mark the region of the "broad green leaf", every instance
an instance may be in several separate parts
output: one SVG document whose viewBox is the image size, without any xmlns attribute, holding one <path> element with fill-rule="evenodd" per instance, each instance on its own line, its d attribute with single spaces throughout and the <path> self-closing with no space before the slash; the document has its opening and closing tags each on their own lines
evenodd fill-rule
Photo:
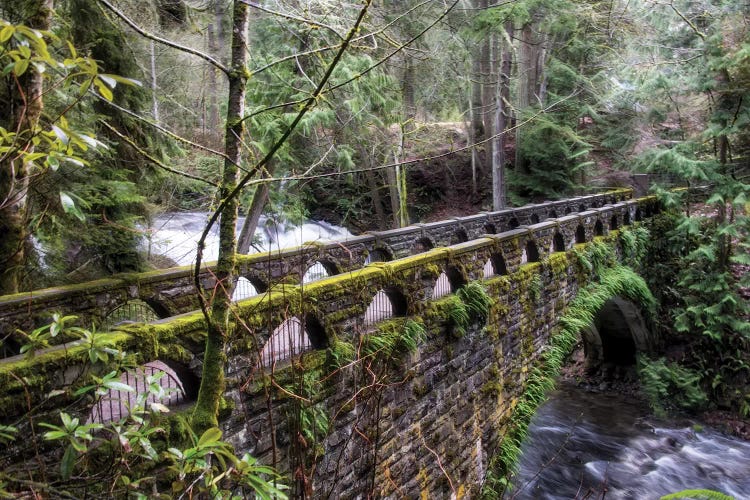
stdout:
<svg viewBox="0 0 750 500">
<path fill-rule="evenodd" d="M 197 445 L 198 447 L 205 446 L 210 444 L 214 444 L 219 441 L 222 435 L 222 431 L 215 427 L 214 427 L 205 431 L 199 440 Z"/>
<path fill-rule="evenodd" d="M 64 212 L 68 214 L 72 215 L 81 221 L 85 221 L 85 216 L 80 210 L 73 200 L 71 196 L 65 192 L 60 192 L 60 199 Z"/>
<path fill-rule="evenodd" d="M 61 461 L 61 472 L 62 478 L 66 480 L 69 479 L 72 474 L 76 459 L 78 454 L 72 445 L 67 447 L 64 455 Z"/>
<path fill-rule="evenodd" d="M 69 141 L 69 138 L 67 134 L 59 127 L 53 124 L 51 127 L 53 132 L 57 137 L 63 144 L 67 145 Z"/>
<path fill-rule="evenodd" d="M 12 25 L 5 25 L 1 31 L 0 29 L 0 43 L 4 43 L 8 41 L 12 36 L 15 30 L 14 26 Z"/>
<path fill-rule="evenodd" d="M 29 64 L 29 60 L 27 59 L 20 59 L 14 63 L 13 71 L 16 76 L 20 76 L 24 74 L 25 73 L 27 69 Z"/>
</svg>

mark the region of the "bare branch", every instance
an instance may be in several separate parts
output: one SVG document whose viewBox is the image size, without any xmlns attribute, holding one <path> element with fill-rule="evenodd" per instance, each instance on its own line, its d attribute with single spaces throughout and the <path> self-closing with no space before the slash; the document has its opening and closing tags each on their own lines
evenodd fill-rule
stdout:
<svg viewBox="0 0 750 500">
<path fill-rule="evenodd" d="M 208 62 L 224 73 L 228 75 L 230 71 L 227 67 L 217 60 L 209 55 L 205 53 L 158 36 L 144 30 L 121 11 L 114 6 L 107 0 L 97 0 L 103 5 L 134 30 L 144 37 L 170 47 L 195 56 L 200 58 Z"/>
</svg>

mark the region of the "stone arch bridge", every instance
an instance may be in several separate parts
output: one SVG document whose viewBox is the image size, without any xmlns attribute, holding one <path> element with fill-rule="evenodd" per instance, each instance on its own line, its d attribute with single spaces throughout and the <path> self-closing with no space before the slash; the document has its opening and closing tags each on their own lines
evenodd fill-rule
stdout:
<svg viewBox="0 0 750 500">
<path fill-rule="evenodd" d="M 645 224 L 659 209 L 654 197 L 632 199 L 630 190 L 615 191 L 364 235 L 341 242 L 320 244 L 239 258 L 237 271 L 262 293 L 236 302 L 224 407 L 220 420 L 226 437 L 241 452 L 248 452 L 298 480 L 295 492 L 319 497 L 475 495 L 501 442 L 512 424 L 515 408 L 560 319 L 580 289 L 595 281 L 593 272 L 580 264 L 578 256 L 591 244 L 605 245 L 621 259 L 628 251 L 620 232 L 632 225 Z M 37 326 L 51 310 L 77 315 L 85 322 L 107 323 L 103 311 L 114 311 L 135 300 L 150 307 L 152 321 L 117 325 L 100 337 L 130 354 L 142 368 L 129 375 L 131 383 L 156 364 L 167 371 L 180 396 L 172 402 L 176 412 L 188 411 L 200 379 L 205 331 L 204 318 L 196 309 L 190 268 L 177 268 L 10 296 L 0 297 L 1 334 Z M 81 341 L 48 347 L 29 359 L 10 352 L 0 362 L 0 424 L 28 425 L 30 408 L 36 421 L 53 420 L 60 408 L 73 404 L 72 388 L 83 383 L 89 348 Z M 638 332 L 629 343 L 619 331 L 610 344 L 603 320 L 595 334 L 587 335 L 593 365 L 624 346 L 648 350 L 654 341 Z M 124 404 L 77 402 L 82 421 L 123 415 Z M 331 276 L 305 283 L 300 281 L 314 265 L 323 266 Z M 200 275 L 205 290 L 215 286 L 209 266 Z M 22 451 L 12 448 L 0 453 L 0 465 Z M 475 305 L 483 296 L 491 300 L 482 308 Z M 477 295 L 475 281 L 487 292 Z"/>
</svg>

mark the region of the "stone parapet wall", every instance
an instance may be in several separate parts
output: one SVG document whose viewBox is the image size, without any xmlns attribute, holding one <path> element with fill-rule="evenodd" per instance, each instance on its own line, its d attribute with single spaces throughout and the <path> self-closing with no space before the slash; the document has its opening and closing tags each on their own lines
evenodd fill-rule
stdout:
<svg viewBox="0 0 750 500">
<path fill-rule="evenodd" d="M 612 205 L 616 206 L 631 198 L 632 190 L 620 189 L 598 194 L 480 214 L 427 224 L 419 224 L 399 229 L 369 233 L 338 242 L 312 242 L 299 247 L 238 257 L 237 264 L 238 275 L 248 279 L 260 293 L 277 283 L 299 283 L 306 270 L 317 262 L 323 264 L 329 274 L 340 274 L 362 268 L 370 257 L 377 255 L 383 260 L 399 259 L 434 247 L 443 247 L 478 238 L 486 234 L 501 233 L 522 225 L 532 225 L 551 218 Z M 128 302 L 140 300 L 152 308 L 156 316 L 164 318 L 198 309 L 191 266 L 121 275 L 97 281 L 28 292 L 0 297 L 0 337 L 13 336 L 16 330 L 29 331 L 48 322 L 53 312 L 79 316 L 78 323 L 85 326 L 105 324 L 110 313 Z M 201 271 L 200 282 L 204 290 L 210 291 L 217 286 L 209 264 Z"/>
<path fill-rule="evenodd" d="M 377 263 L 304 285 L 273 285 L 265 294 L 237 302 L 234 312 L 235 330 L 228 355 L 226 402 L 220 425 L 238 452 L 249 452 L 289 476 L 299 478 L 296 494 L 305 489 L 315 497 L 445 497 L 477 494 L 490 458 L 497 450 L 529 373 L 567 305 L 591 277 L 577 264 L 575 243 L 592 242 L 597 235 L 617 250 L 619 240 L 614 230 L 656 212 L 655 199 L 644 197 L 548 220 L 390 261 Z M 27 425 L 30 408 L 36 421 L 52 421 L 57 411 L 75 401 L 70 391 L 52 392 L 86 383 L 87 345 L 68 344 L 37 353 L 33 359 L 11 358 L 0 360 L 0 424 Z M 195 384 L 200 376 L 205 327 L 201 313 L 192 312 L 146 324 L 124 326 L 102 336 L 111 344 L 131 353 L 136 364 L 159 360 L 193 375 Z M 456 295 L 434 298 L 435 284 L 445 272 L 454 292 L 467 282 L 480 281 L 493 301 L 486 321 L 476 321 L 462 334 L 450 316 Z M 314 347 L 291 362 L 281 362 L 271 373 L 258 367 L 259 353 L 274 331 L 292 316 L 302 319 Z M 339 345 L 349 343 L 357 352 L 369 337 L 404 331 L 410 321 L 424 325 L 425 336 L 411 353 L 404 348 L 384 356 L 360 356 L 336 369 L 334 360 Z M 376 323 L 367 322 L 367 309 L 380 290 L 388 291 L 397 317 Z M 80 405 L 67 410 L 85 420 L 90 409 Z M 486 276 L 487 262 L 493 263 L 491 276 Z M 13 459 L 12 451 L 4 453 L 4 460 Z"/>
</svg>

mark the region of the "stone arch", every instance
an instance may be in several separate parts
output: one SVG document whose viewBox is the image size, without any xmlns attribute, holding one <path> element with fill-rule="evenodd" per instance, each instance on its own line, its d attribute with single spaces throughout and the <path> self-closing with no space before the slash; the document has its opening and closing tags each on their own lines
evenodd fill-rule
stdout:
<svg viewBox="0 0 750 500">
<path fill-rule="evenodd" d="M 521 260 L 521 264 L 532 262 L 539 262 L 540 257 L 537 245 L 535 241 L 531 239 L 528 239 L 522 253 Z"/>
<path fill-rule="evenodd" d="M 504 258 L 502 254 L 498 253 L 492 253 L 487 261 L 484 266 L 483 273 L 484 278 L 487 279 L 495 276 L 508 275 L 507 266 Z"/>
<path fill-rule="evenodd" d="M 584 225 L 580 224 L 579 224 L 576 229 L 576 233 L 575 238 L 576 244 L 579 244 L 586 243 L 586 231 Z"/>
<path fill-rule="evenodd" d="M 549 218 L 555 219 L 559 217 L 558 216 L 557 211 L 553 209 L 552 211 L 551 209 L 548 215 L 548 219 Z"/>
<path fill-rule="evenodd" d="M 117 325 L 129 323 L 146 323 L 167 317 L 170 315 L 166 308 L 154 300 L 150 299 L 146 300 L 138 299 L 133 299 L 117 306 L 106 313 L 103 319 L 101 327 L 102 330 L 108 330 Z M 162 313 L 161 315 L 157 310 L 158 308 Z"/>
<path fill-rule="evenodd" d="M 553 237 L 553 252 L 564 252 L 566 249 L 565 241 L 563 236 L 558 230 Z"/>
<path fill-rule="evenodd" d="M 393 253 L 391 249 L 387 247 L 383 246 L 378 246 L 369 251 L 367 257 L 365 258 L 364 265 L 366 265 L 375 262 L 388 262 L 393 260 Z"/>
<path fill-rule="evenodd" d="M 464 242 L 469 241 L 468 234 L 464 228 L 458 228 L 454 233 L 451 238 L 451 244 L 456 244 Z"/>
<path fill-rule="evenodd" d="M 455 292 L 466 284 L 466 280 L 462 272 L 456 266 L 448 266 L 440 275 L 437 279 L 433 288 L 432 295 L 433 300 Z"/>
<path fill-rule="evenodd" d="M 530 216 L 531 225 L 532 224 L 536 224 L 540 222 L 540 218 L 538 214 L 534 213 L 533 212 Z"/>
<path fill-rule="evenodd" d="M 586 370 L 595 371 L 604 364 L 630 366 L 636 364 L 636 353 L 641 352 L 649 352 L 654 350 L 657 344 L 655 336 L 651 333 L 639 308 L 633 303 L 616 295 L 605 302 L 597 313 L 592 324 L 582 331 L 582 336 L 586 361 Z"/>
<path fill-rule="evenodd" d="M 134 392 L 114 390 L 107 391 L 92 408 L 87 420 L 90 423 L 105 423 L 118 420 L 128 416 L 131 408 L 135 405 L 139 396 L 148 393 L 150 384 L 158 373 L 163 372 L 162 376 L 155 380 L 156 385 L 164 390 L 163 394 L 150 394 L 145 401 L 146 406 L 152 403 L 157 403 L 167 406 L 176 406 L 193 400 L 197 396 L 199 381 L 187 368 L 170 361 L 154 360 L 120 374 L 119 382 L 134 388 Z"/>
<path fill-rule="evenodd" d="M 315 349 L 324 349 L 327 345 L 325 331 L 313 314 L 309 314 L 304 317 L 304 322 L 297 316 L 287 319 L 275 328 L 261 350 L 260 357 L 260 363 L 262 367 L 269 368 L 276 363 L 286 361 L 305 352 Z"/>
<path fill-rule="evenodd" d="M 609 226 L 610 230 L 617 230 L 619 227 L 619 223 L 617 214 L 613 214 L 611 218 L 610 217 L 610 222 Z"/>
<path fill-rule="evenodd" d="M 639 206 L 635 211 L 635 221 L 639 222 L 643 220 L 643 214 Z"/>
<path fill-rule="evenodd" d="M 259 294 L 258 288 L 247 278 L 243 276 L 239 276 L 235 282 L 235 286 L 232 295 L 231 300 L 235 302 L 241 300 L 255 296 Z"/>
<path fill-rule="evenodd" d="M 339 274 L 339 270 L 335 263 L 326 259 L 320 259 L 307 268 L 302 278 L 302 283 L 308 283 Z"/>
<path fill-rule="evenodd" d="M 567 215 L 572 213 L 572 208 L 569 206 L 568 205 L 565 209 L 564 214 Z"/>
<path fill-rule="evenodd" d="M 417 254 L 428 251 L 435 247 L 435 243 L 429 236 L 423 236 L 414 241 L 412 248 L 412 254 Z"/>
<path fill-rule="evenodd" d="M 628 209 L 624 211 L 623 216 L 623 225 L 630 225 L 631 223 L 631 217 L 630 210 Z"/>
<path fill-rule="evenodd" d="M 364 324 L 367 326 L 392 317 L 402 317 L 407 315 L 408 305 L 406 298 L 398 288 L 394 287 L 387 287 L 377 291 L 364 314 Z"/>
<path fill-rule="evenodd" d="M 519 227 L 521 225 L 516 217 L 511 217 L 508 222 L 508 226 L 509 230 L 511 230 Z"/>
<path fill-rule="evenodd" d="M 484 230 L 485 234 L 496 234 L 497 230 L 495 224 L 491 223 L 486 223 L 484 226 Z"/>
<path fill-rule="evenodd" d="M 594 226 L 594 235 L 597 236 L 604 236 L 604 228 L 602 223 L 601 220 L 597 220 Z"/>
</svg>

